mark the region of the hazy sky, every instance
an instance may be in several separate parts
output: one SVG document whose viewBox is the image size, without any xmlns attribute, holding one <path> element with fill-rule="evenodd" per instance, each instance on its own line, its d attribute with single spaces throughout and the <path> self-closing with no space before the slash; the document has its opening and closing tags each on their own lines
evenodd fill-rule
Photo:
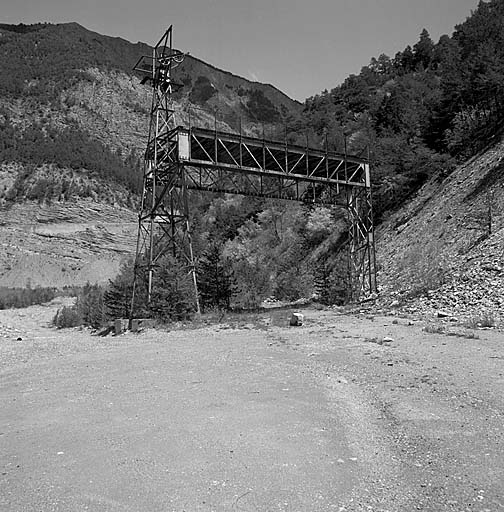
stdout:
<svg viewBox="0 0 504 512">
<path fill-rule="evenodd" d="M 121 37 L 133 42 L 139 41 L 155 44 L 169 25 L 173 23 L 175 46 L 209 63 L 250 79 L 273 84 L 294 98 L 300 100 L 341 83 L 348 74 L 360 72 L 361 67 L 369 63 L 371 57 L 384 53 L 392 57 L 406 46 L 415 44 L 421 31 L 425 27 L 436 42 L 442 34 L 452 34 L 455 25 L 465 20 L 477 6 L 479 0 L 1 0 L 0 23 L 64 22 L 73 21 L 102 34 Z"/>
</svg>

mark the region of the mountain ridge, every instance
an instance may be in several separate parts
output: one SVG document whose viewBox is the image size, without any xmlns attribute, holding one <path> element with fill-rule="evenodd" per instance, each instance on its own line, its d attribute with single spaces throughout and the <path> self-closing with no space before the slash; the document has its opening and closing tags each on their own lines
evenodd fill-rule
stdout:
<svg viewBox="0 0 504 512">
<path fill-rule="evenodd" d="M 152 47 L 147 43 L 139 41 L 133 42 L 120 36 L 108 36 L 91 30 L 76 22 L 54 23 L 46 23 L 42 22 L 34 25 L 16 24 L 10 24 L 0 23 L 0 32 L 4 30 L 15 33 L 23 33 L 36 32 L 43 29 L 53 27 L 63 27 L 76 28 L 80 31 L 110 40 L 113 40 L 135 46 L 140 46 L 147 56 L 152 53 Z M 291 98 L 284 92 L 274 85 L 270 83 L 251 80 L 228 70 L 226 70 L 204 60 L 188 52 L 186 52 L 186 58 L 192 59 L 206 66 L 226 75 L 246 81 L 250 83 L 268 87 L 273 89 L 288 100 L 302 106 L 302 103 L 295 99 Z M 41 27 L 34 30 L 30 30 L 30 27 Z M 25 27 L 27 32 L 22 32 Z M 131 71 L 134 69 L 131 66 Z"/>
</svg>

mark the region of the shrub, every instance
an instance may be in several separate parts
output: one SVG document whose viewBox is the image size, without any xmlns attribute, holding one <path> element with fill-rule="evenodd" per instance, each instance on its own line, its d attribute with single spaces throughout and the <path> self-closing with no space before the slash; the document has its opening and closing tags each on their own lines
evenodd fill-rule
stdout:
<svg viewBox="0 0 504 512">
<path fill-rule="evenodd" d="M 92 285 L 87 283 L 79 293 L 74 306 L 65 306 L 58 311 L 53 319 L 53 325 L 59 328 L 74 327 L 80 325 L 85 325 L 97 329 L 105 323 L 106 317 L 103 296 L 104 292 L 102 288 L 96 284 Z"/>
<path fill-rule="evenodd" d="M 239 308 L 248 309 L 254 309 L 258 308 L 264 299 L 272 295 L 272 283 L 270 277 L 270 269 L 261 264 L 258 260 L 255 261 L 244 258 L 233 262 L 233 270 L 237 280 L 237 292 L 235 302 Z"/>
<path fill-rule="evenodd" d="M 427 324 L 423 329 L 424 332 L 432 334 L 445 334 L 446 330 L 445 326 L 441 325 Z"/>
<path fill-rule="evenodd" d="M 58 329 L 65 328 L 75 327 L 83 324 L 83 320 L 79 313 L 74 306 L 65 306 L 59 309 L 56 314 L 52 321 L 53 325 L 57 327 Z"/>
<path fill-rule="evenodd" d="M 275 280 L 274 295 L 275 299 L 290 301 L 309 296 L 312 294 L 312 289 L 311 282 L 313 278 L 305 266 L 299 265 L 291 267 L 290 269 L 282 269 L 277 275 Z"/>
<path fill-rule="evenodd" d="M 487 328 L 491 328 L 496 326 L 496 320 L 493 314 L 489 312 L 485 312 L 478 316 L 473 316 L 464 322 L 463 326 L 470 329 Z"/>
<path fill-rule="evenodd" d="M 55 288 L 45 288 L 39 287 L 33 288 L 29 285 L 25 288 L 0 288 L 0 309 L 17 308 L 22 308 L 37 304 L 42 304 L 50 301 L 58 294 Z"/>
</svg>

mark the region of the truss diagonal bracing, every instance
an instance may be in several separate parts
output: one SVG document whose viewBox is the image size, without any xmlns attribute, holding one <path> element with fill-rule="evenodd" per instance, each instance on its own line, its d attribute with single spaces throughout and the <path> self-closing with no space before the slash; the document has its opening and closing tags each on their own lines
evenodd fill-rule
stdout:
<svg viewBox="0 0 504 512">
<path fill-rule="evenodd" d="M 153 274 L 160 257 L 168 251 L 182 260 L 193 278 L 196 299 L 198 295 L 189 219 L 188 190 L 221 192 L 297 201 L 315 204 L 340 205 L 347 209 L 350 229 L 348 239 L 350 282 L 349 296 L 355 300 L 376 291 L 376 273 L 369 160 L 344 154 L 219 131 L 193 127 L 174 126 L 174 112 L 171 97 L 175 85 L 172 79 L 172 70 L 181 59 L 181 54 L 172 48 L 172 28 L 170 27 L 153 51 L 153 56 L 139 61 L 135 69 L 145 73 L 144 82 L 150 82 L 153 88 L 149 138 L 145 155 L 144 180 L 136 256 L 136 270 L 140 261 L 144 261 L 148 271 L 148 299 L 152 293 Z"/>
</svg>

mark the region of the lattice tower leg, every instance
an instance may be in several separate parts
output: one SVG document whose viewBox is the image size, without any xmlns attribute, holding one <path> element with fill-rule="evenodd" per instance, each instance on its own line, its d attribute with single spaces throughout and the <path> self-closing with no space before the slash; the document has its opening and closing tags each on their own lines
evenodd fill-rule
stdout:
<svg viewBox="0 0 504 512">
<path fill-rule="evenodd" d="M 146 173 L 144 189 L 140 214 L 134 272 L 133 286 L 130 317 L 133 317 L 136 298 L 139 294 L 139 287 L 142 283 L 141 275 L 146 275 L 147 281 L 146 297 L 148 305 L 151 301 L 154 287 L 154 276 L 163 255 L 170 254 L 181 263 L 186 273 L 191 276 L 197 313 L 200 313 L 199 299 L 190 223 L 190 213 L 184 166 L 176 164 L 170 173 L 165 173 L 169 180 L 161 186 L 157 186 L 155 173 Z"/>
<path fill-rule="evenodd" d="M 352 296 L 352 300 L 356 301 L 362 297 L 368 295 L 377 291 L 376 286 L 376 271 L 375 256 L 374 235 L 371 204 L 370 189 L 362 187 L 362 188 L 350 191 L 348 197 L 348 209 L 350 221 L 349 236 L 349 268 Z"/>
</svg>

